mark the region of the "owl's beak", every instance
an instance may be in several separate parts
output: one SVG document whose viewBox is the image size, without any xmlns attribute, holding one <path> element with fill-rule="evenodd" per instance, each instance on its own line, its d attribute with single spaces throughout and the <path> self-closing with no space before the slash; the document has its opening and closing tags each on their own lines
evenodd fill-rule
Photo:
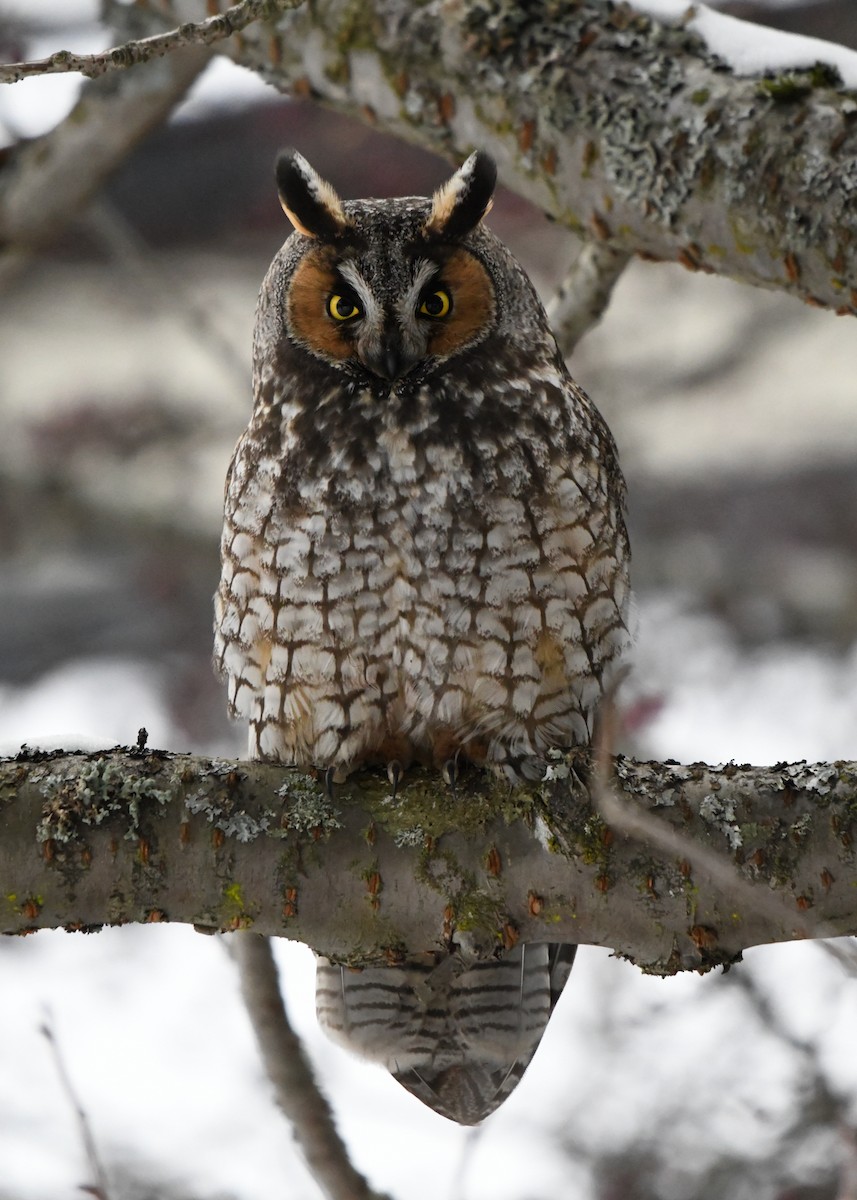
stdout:
<svg viewBox="0 0 857 1200">
<path fill-rule="evenodd" d="M 413 357 L 406 353 L 398 336 L 390 336 L 368 351 L 361 356 L 365 366 L 375 374 L 386 380 L 392 382 L 402 377 L 414 364 Z"/>
</svg>

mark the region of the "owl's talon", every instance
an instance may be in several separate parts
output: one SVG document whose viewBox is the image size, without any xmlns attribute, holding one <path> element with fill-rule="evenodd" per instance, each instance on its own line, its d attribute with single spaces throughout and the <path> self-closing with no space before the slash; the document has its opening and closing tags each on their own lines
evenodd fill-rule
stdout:
<svg viewBox="0 0 857 1200">
<path fill-rule="evenodd" d="M 445 761 L 441 769 L 441 773 L 443 780 L 455 796 L 456 788 L 460 773 L 457 756 Z"/>
<path fill-rule="evenodd" d="M 326 769 L 324 776 L 324 782 L 325 792 L 329 800 L 334 800 L 334 787 L 336 780 L 336 771 L 335 767 L 331 766 Z"/>
<path fill-rule="evenodd" d="M 396 799 L 398 786 L 404 774 L 402 764 L 397 760 L 391 760 L 387 766 L 387 776 L 392 788 L 392 800 Z"/>
</svg>

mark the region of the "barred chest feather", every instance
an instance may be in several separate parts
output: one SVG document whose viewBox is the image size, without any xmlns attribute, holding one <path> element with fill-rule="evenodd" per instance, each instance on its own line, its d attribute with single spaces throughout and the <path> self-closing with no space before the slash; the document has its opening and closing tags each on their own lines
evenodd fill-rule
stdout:
<svg viewBox="0 0 857 1200">
<path fill-rule="evenodd" d="M 251 723 L 251 752 L 274 760 L 347 771 L 364 762 L 442 763 L 459 754 L 518 778 L 538 775 L 548 748 L 586 742 L 604 671 L 624 639 L 625 572 L 615 544 L 622 517 L 610 478 L 612 446 L 583 393 L 566 394 L 574 385 L 550 365 L 517 392 L 506 373 L 506 396 L 528 400 L 514 418 L 487 405 L 478 386 L 450 398 L 427 386 L 380 404 L 376 394 L 354 391 L 345 413 L 342 396 L 313 395 L 311 437 L 305 434 L 308 403 L 297 388 L 283 402 L 261 407 L 236 451 L 230 478 L 222 549 L 224 568 L 217 604 L 217 655 L 229 681 L 230 709 Z M 461 423 L 458 431 L 438 418 L 453 405 Z"/>
</svg>

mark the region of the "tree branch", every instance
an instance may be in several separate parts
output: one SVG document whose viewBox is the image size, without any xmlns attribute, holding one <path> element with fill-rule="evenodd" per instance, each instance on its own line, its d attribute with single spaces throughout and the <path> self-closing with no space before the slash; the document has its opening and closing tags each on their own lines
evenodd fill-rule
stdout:
<svg viewBox="0 0 857 1200">
<path fill-rule="evenodd" d="M 461 0 L 453 18 L 445 1 L 373 0 L 357 7 L 349 0 L 321 0 L 280 17 L 273 29 L 252 27 L 230 53 L 283 91 L 309 95 L 444 155 L 460 157 L 479 145 L 496 156 L 504 183 L 574 230 L 624 253 L 637 253 L 794 294 L 807 302 L 854 314 L 857 306 L 857 108 L 834 67 L 816 64 L 771 78 L 737 76 L 684 25 L 668 26 L 627 6 L 586 0 L 570 5 L 517 5 L 501 0 Z M 174 0 L 182 12 L 196 11 L 200 0 Z"/>
<path fill-rule="evenodd" d="M 364 772 L 329 801 L 321 784 L 287 768 L 267 764 L 223 762 L 154 752 L 117 750 L 98 754 L 28 754 L 0 763 L 0 932 L 19 933 L 45 927 L 89 929 L 111 922 L 175 920 L 217 930 L 240 929 L 299 939 L 329 957 L 356 963 L 395 963 L 422 951 L 455 946 L 466 956 L 485 957 L 518 940 L 586 942 L 612 947 L 650 972 L 671 973 L 733 961 L 744 948 L 761 943 L 857 933 L 853 837 L 857 808 L 857 764 L 784 765 L 769 768 L 641 763 L 615 758 L 612 789 L 628 804 L 732 865 L 746 885 L 738 896 L 729 876 L 683 854 L 607 825 L 579 780 L 589 766 L 559 761 L 543 785 L 510 793 L 506 784 L 476 773 L 452 795 L 435 777 L 416 772 L 393 802 L 383 775 Z"/>
<path fill-rule="evenodd" d="M 78 55 L 62 50 L 40 60 L 0 65 L 0 83 L 13 83 L 29 77 L 61 73 L 78 73 L 93 79 L 110 72 L 127 68 L 191 45 L 210 46 L 246 28 L 250 23 L 262 19 L 271 19 L 285 9 L 301 4 L 304 0 L 241 0 L 225 12 L 197 22 L 186 22 L 167 32 L 127 42 L 99 53 Z"/>
<path fill-rule="evenodd" d="M 241 35 L 218 47 L 283 91 L 316 98 L 447 156 L 461 157 L 478 144 L 496 155 L 504 182 L 567 226 L 620 256 L 634 253 L 788 292 L 810 303 L 853 314 L 857 308 L 857 105 L 832 64 L 807 63 L 770 77 L 738 76 L 685 24 L 666 25 L 624 4 L 582 0 L 574 5 L 513 5 L 504 0 L 460 0 L 452 21 L 447 0 L 412 4 L 407 0 L 322 0 L 298 8 L 299 0 L 249 0 L 206 20 L 206 0 L 173 0 L 168 6 L 178 24 L 174 31 L 81 59 L 88 70 L 115 69 L 193 40 L 209 43 L 243 26 Z M 45 59 L 51 70 L 72 69 L 73 55 Z M 9 79 L 23 65 L 5 67 Z"/>
<path fill-rule="evenodd" d="M 547 315 L 560 350 L 565 358 L 570 357 L 579 340 L 600 321 L 609 303 L 614 288 L 631 258 L 629 253 L 597 241 L 588 241 L 583 246 L 578 256 L 547 307 Z"/>
</svg>

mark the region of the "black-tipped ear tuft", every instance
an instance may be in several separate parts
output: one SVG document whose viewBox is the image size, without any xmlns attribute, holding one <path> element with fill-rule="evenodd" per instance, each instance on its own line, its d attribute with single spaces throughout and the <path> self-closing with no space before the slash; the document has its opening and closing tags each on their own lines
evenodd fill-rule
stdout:
<svg viewBox="0 0 857 1200">
<path fill-rule="evenodd" d="M 295 150 L 288 149 L 281 152 L 276 160 L 276 176 L 281 206 L 297 231 L 307 236 L 324 240 L 332 240 L 342 235 L 348 225 L 341 201 L 332 186 L 322 179 L 303 156 Z"/>
<path fill-rule="evenodd" d="M 429 217 L 424 228 L 425 236 L 434 239 L 456 240 L 463 237 L 473 229 L 490 209 L 497 176 L 496 163 L 485 151 L 477 151 L 471 155 L 453 176 L 435 192 Z"/>
</svg>

